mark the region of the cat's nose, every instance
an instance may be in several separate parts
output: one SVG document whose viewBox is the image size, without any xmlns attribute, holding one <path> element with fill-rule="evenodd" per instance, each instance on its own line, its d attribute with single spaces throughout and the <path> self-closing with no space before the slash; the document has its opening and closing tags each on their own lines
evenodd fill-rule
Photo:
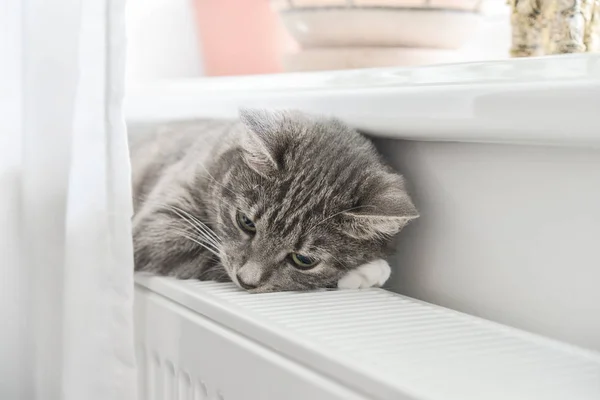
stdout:
<svg viewBox="0 0 600 400">
<path fill-rule="evenodd" d="M 264 277 L 264 271 L 260 264 L 255 262 L 246 262 L 236 273 L 236 277 L 241 287 L 247 290 L 255 289 L 261 284 Z"/>
<path fill-rule="evenodd" d="M 243 289 L 248 290 L 255 289 L 257 286 L 245 283 L 239 273 L 237 275 L 236 273 L 237 280 L 239 284 Z"/>
</svg>

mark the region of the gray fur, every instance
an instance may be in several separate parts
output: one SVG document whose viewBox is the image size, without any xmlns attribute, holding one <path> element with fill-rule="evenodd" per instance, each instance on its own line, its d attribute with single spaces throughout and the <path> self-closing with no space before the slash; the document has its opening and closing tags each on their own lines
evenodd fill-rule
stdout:
<svg viewBox="0 0 600 400">
<path fill-rule="evenodd" d="M 237 275 L 252 280 L 256 292 L 333 287 L 348 270 L 388 254 L 392 238 L 412 219 L 418 215 L 404 187 L 403 178 L 384 165 L 370 142 L 355 131 L 336 120 L 315 117 L 297 112 L 274 112 L 245 110 L 238 121 L 216 120 L 192 121 L 168 124 L 158 127 L 130 127 L 130 140 L 133 175 L 134 208 L 133 229 L 136 270 L 184 278 L 231 280 L 240 285 Z M 288 256 L 293 251 L 321 260 L 313 270 L 301 271 L 291 265 Z M 251 237 L 238 227 L 235 216 L 239 210 L 255 221 L 257 232 Z"/>
</svg>

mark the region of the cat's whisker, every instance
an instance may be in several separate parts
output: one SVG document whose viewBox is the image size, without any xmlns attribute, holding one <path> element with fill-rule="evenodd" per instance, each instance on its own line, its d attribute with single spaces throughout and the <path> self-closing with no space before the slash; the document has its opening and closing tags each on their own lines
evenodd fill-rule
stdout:
<svg viewBox="0 0 600 400">
<path fill-rule="evenodd" d="M 188 235 L 186 231 L 176 229 L 172 229 L 172 230 L 180 235 L 180 236 L 185 238 L 201 246 L 213 254 L 217 256 L 219 256 L 218 251 L 219 250 L 215 249 L 206 243 L 204 243 Z"/>
<path fill-rule="evenodd" d="M 190 232 L 184 229 L 179 229 L 173 228 L 171 229 L 176 230 L 179 232 L 183 232 L 183 233 L 195 235 L 198 238 L 195 240 L 201 240 L 207 244 L 211 245 L 215 249 L 218 251 L 221 246 L 221 243 L 214 240 L 203 232 L 195 228 L 189 221 L 184 218 L 182 218 L 191 229 L 192 227 L 192 231 Z"/>
<path fill-rule="evenodd" d="M 194 229 L 194 231 L 200 234 L 204 231 L 204 236 L 208 236 L 210 240 L 211 244 L 213 244 L 217 247 L 219 247 L 222 241 L 222 240 L 213 230 L 200 220 L 194 216 L 190 213 L 178 207 L 166 203 L 150 202 L 155 205 L 155 206 L 168 209 L 172 211 L 176 214 L 184 221 Z"/>
<path fill-rule="evenodd" d="M 204 237 L 212 244 L 216 247 L 219 247 L 221 241 L 219 237 L 210 230 L 207 226 L 187 212 L 176 207 L 167 204 L 163 206 L 170 209 L 174 212 L 194 230 L 198 234 Z M 189 217 L 184 216 L 182 213 L 186 213 Z M 197 222 L 189 219 L 194 218 Z"/>
<path fill-rule="evenodd" d="M 209 241 L 203 236 L 198 234 L 194 234 L 184 230 L 177 230 L 178 233 L 184 233 L 189 236 L 193 237 L 195 241 L 200 241 L 205 244 L 205 247 L 208 246 L 213 250 L 213 254 L 217 255 L 218 257 L 220 250 L 220 246 L 214 244 Z"/>
<path fill-rule="evenodd" d="M 171 230 L 180 234 L 183 234 L 191 237 L 196 241 L 200 241 L 206 246 L 208 246 L 218 254 L 219 250 L 219 247 L 206 240 L 206 238 L 200 235 L 196 235 L 186 230 L 178 228 L 172 227 L 171 226 Z"/>
<path fill-rule="evenodd" d="M 190 213 L 185 210 L 175 206 L 171 205 L 166 205 L 174 211 L 181 217 L 187 221 L 194 224 L 198 229 L 206 230 L 208 234 L 212 236 L 216 240 L 221 240 L 206 224 L 196 217 Z M 185 214 L 185 217 L 180 214 L 181 213 Z"/>
<path fill-rule="evenodd" d="M 200 238 L 204 241 L 212 245 L 213 247 L 218 248 L 220 247 L 220 242 L 218 242 L 214 240 L 208 235 L 203 231 L 198 229 L 188 220 L 184 218 L 181 219 L 186 222 L 189 227 L 192 228 L 192 233 Z"/>
<path fill-rule="evenodd" d="M 193 223 L 194 227 L 204 232 L 211 237 L 214 241 L 218 243 L 222 242 L 219 236 L 213 231 L 203 222 L 188 212 L 175 206 L 169 205 L 169 207 L 184 219 L 188 222 Z M 185 214 L 191 221 L 181 216 L 178 212 Z"/>
</svg>

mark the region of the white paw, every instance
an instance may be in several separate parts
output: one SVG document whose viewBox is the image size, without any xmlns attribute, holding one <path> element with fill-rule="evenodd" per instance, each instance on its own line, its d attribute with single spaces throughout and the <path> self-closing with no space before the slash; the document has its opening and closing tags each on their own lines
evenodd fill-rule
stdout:
<svg viewBox="0 0 600 400">
<path fill-rule="evenodd" d="M 386 260 L 378 259 L 371 262 L 364 264 L 349 272 L 338 281 L 338 288 L 343 289 L 354 289 L 376 287 L 382 286 L 388 279 L 391 273 L 391 269 Z"/>
</svg>

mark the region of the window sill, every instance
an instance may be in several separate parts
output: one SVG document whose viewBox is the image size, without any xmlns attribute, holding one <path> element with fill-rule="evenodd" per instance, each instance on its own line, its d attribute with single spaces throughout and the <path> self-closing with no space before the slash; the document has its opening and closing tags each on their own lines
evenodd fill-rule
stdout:
<svg viewBox="0 0 600 400">
<path fill-rule="evenodd" d="M 372 135 L 413 140 L 566 145 L 571 146 L 600 146 L 600 118 L 596 118 L 600 94 L 600 55 L 586 55 L 565 56 L 436 66 L 407 69 L 375 69 L 238 77 L 203 78 L 155 83 L 130 87 L 125 101 L 127 120 L 131 122 L 210 117 L 233 117 L 240 107 L 295 108 L 311 112 L 333 115 Z"/>
</svg>

